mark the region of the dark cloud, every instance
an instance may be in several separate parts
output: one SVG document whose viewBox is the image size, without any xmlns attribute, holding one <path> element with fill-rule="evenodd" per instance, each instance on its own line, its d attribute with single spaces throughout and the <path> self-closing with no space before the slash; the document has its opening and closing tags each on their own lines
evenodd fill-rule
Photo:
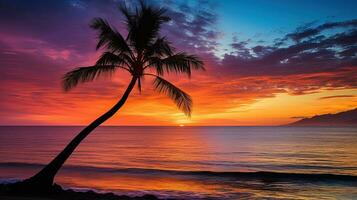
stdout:
<svg viewBox="0 0 357 200">
<path fill-rule="evenodd" d="M 291 117 L 291 119 L 302 119 L 307 117 L 301 116 L 293 116 L 295 117 Z"/>
<path fill-rule="evenodd" d="M 357 27 L 356 20 L 346 22 L 330 23 L 322 25 L 317 29 L 336 28 L 346 27 L 344 30 L 331 35 L 318 35 L 313 39 L 287 45 L 278 45 L 266 46 L 260 45 L 249 48 L 249 42 L 244 41 L 232 43 L 233 50 L 230 54 L 225 54 L 221 63 L 222 65 L 221 69 L 230 74 L 236 74 L 237 76 L 284 75 L 311 73 L 316 73 L 326 71 L 332 71 L 348 67 L 356 67 L 357 61 Z M 292 33 L 285 35 L 285 37 L 291 37 Z"/>
<path fill-rule="evenodd" d="M 343 98 L 351 98 L 356 96 L 354 95 L 335 95 L 333 96 L 327 96 L 319 98 L 321 100 L 328 99 Z"/>
<path fill-rule="evenodd" d="M 216 25 L 217 19 L 217 15 L 212 8 L 214 4 L 208 1 L 200 1 L 196 4 L 192 5 L 185 3 L 181 3 L 177 6 L 176 3 L 171 3 L 167 5 L 168 9 L 168 15 L 173 19 L 170 23 L 165 25 L 163 28 L 162 34 L 167 36 L 179 50 L 184 51 L 190 51 L 193 53 L 212 53 L 216 48 L 218 44 L 217 40 L 222 32 L 217 31 Z"/>
<path fill-rule="evenodd" d="M 342 28 L 357 27 L 357 19 L 355 19 L 353 20 L 345 21 L 341 22 L 337 22 L 325 23 L 319 26 L 315 27 L 310 27 L 313 23 L 307 25 L 302 27 L 298 28 L 296 32 L 286 35 L 286 39 L 290 39 L 296 42 L 299 42 L 304 39 L 309 38 L 311 39 L 312 37 L 316 36 L 322 32 L 323 31 L 330 29 Z"/>
</svg>

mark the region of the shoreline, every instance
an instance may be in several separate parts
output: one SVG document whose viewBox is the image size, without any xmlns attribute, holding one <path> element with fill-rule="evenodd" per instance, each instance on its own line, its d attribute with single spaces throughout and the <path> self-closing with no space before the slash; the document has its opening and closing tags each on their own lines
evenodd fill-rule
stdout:
<svg viewBox="0 0 357 200">
<path fill-rule="evenodd" d="M 137 196 L 119 195 L 112 192 L 100 193 L 92 190 L 84 191 L 78 191 L 71 189 L 64 189 L 59 185 L 55 184 L 53 187 L 54 189 L 52 193 L 33 194 L 25 193 L 11 189 L 11 184 L 0 184 L 0 199 L 9 200 L 163 200 L 163 199 L 151 194 L 147 194 L 142 196 Z M 164 200 L 178 200 L 180 199 L 166 198 Z"/>
</svg>

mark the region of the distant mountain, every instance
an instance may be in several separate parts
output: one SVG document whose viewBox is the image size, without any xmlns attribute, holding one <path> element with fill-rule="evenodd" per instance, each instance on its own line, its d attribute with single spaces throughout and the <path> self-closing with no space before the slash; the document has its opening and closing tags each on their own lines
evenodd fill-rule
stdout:
<svg viewBox="0 0 357 200">
<path fill-rule="evenodd" d="M 357 108 L 354 109 L 334 114 L 331 114 L 317 115 L 310 118 L 304 118 L 295 122 L 289 124 L 286 126 L 357 126 Z"/>
</svg>

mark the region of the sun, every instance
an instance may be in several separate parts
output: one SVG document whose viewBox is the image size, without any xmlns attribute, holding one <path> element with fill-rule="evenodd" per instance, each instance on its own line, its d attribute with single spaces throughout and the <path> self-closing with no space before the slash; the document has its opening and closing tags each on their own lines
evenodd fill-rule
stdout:
<svg viewBox="0 0 357 200">
<path fill-rule="evenodd" d="M 178 125 L 181 127 L 182 127 L 186 126 L 183 124 Z"/>
</svg>

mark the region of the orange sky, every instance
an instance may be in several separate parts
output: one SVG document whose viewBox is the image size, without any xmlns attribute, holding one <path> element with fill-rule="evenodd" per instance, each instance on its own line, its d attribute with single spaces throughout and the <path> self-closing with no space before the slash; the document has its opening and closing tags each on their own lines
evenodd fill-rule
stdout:
<svg viewBox="0 0 357 200">
<path fill-rule="evenodd" d="M 182 124 L 194 126 L 201 125 L 279 125 L 298 120 L 298 117 L 308 117 L 316 114 L 333 113 L 350 109 L 357 107 L 357 89 L 335 89 L 323 88 L 304 94 L 291 94 L 270 88 L 262 89 L 260 85 L 255 88 L 251 86 L 249 78 L 236 79 L 222 83 L 218 80 L 212 80 L 205 72 L 195 73 L 191 81 L 184 77 L 180 80 L 175 76 L 171 76 L 170 80 L 192 95 L 194 105 L 192 117 L 188 118 L 176 108 L 175 104 L 165 96 L 155 93 L 152 89 L 150 77 L 145 79 L 143 90 L 141 94 L 135 89 L 122 109 L 111 119 L 104 124 L 109 125 L 178 125 Z M 112 106 L 118 100 L 129 78 L 122 79 L 124 73 L 119 73 L 111 80 L 100 80 L 96 82 L 81 85 L 68 93 L 61 92 L 60 87 L 49 90 L 51 91 L 35 94 L 38 89 L 36 85 L 31 86 L 18 84 L 15 91 L 22 94 L 17 101 L 7 102 L 6 105 L 23 111 L 17 115 L 7 116 L 4 124 L 17 124 L 74 125 L 84 125 L 89 123 Z M 234 85 L 252 88 L 244 92 L 244 89 L 237 93 L 231 92 Z M 270 83 L 281 80 L 269 77 L 267 81 Z M 101 95 L 96 94 L 98 90 L 103 90 Z M 20 101 L 27 102 L 21 105 Z M 293 81 L 298 79 L 295 75 Z M 22 91 L 24 87 L 28 88 Z"/>
<path fill-rule="evenodd" d="M 240 4 L 235 1 L 223 3 L 204 1 L 199 4 L 195 1 L 179 2 L 164 1 L 172 21 L 163 27 L 160 34 L 165 35 L 179 51 L 185 51 L 200 56 L 205 64 L 206 71 L 195 71 L 191 80 L 183 76 L 170 75 L 166 78 L 181 88 L 192 96 L 194 104 L 192 117 L 188 118 L 181 113 L 170 99 L 153 91 L 150 76 L 144 80 L 142 94 L 135 89 L 124 106 L 106 125 L 238 125 L 281 125 L 318 114 L 335 113 L 357 107 L 357 31 L 357 21 L 355 12 L 345 12 L 348 6 L 324 6 L 314 2 L 321 12 L 308 12 L 309 9 L 299 9 L 293 2 L 284 4 L 285 12 L 276 15 L 267 10 L 257 13 L 235 12 L 232 8 L 252 10 L 252 4 Z M 119 72 L 110 80 L 101 80 L 81 85 L 68 93 L 64 93 L 61 88 L 61 77 L 67 72 L 79 66 L 89 66 L 94 64 L 100 53 L 95 51 L 96 40 L 96 32 L 88 27 L 88 23 L 95 17 L 103 17 L 125 35 L 125 27 L 113 1 L 89 1 L 80 6 L 63 1 L 37 3 L 21 1 L 7 1 L 0 15 L 0 92 L 0 125 L 86 125 L 110 108 L 121 96 L 129 81 L 129 77 L 123 72 Z M 336 14 L 336 18 L 325 18 Z M 311 5 L 298 4 L 307 8 Z M 271 4 L 272 8 L 279 5 Z"/>
</svg>

